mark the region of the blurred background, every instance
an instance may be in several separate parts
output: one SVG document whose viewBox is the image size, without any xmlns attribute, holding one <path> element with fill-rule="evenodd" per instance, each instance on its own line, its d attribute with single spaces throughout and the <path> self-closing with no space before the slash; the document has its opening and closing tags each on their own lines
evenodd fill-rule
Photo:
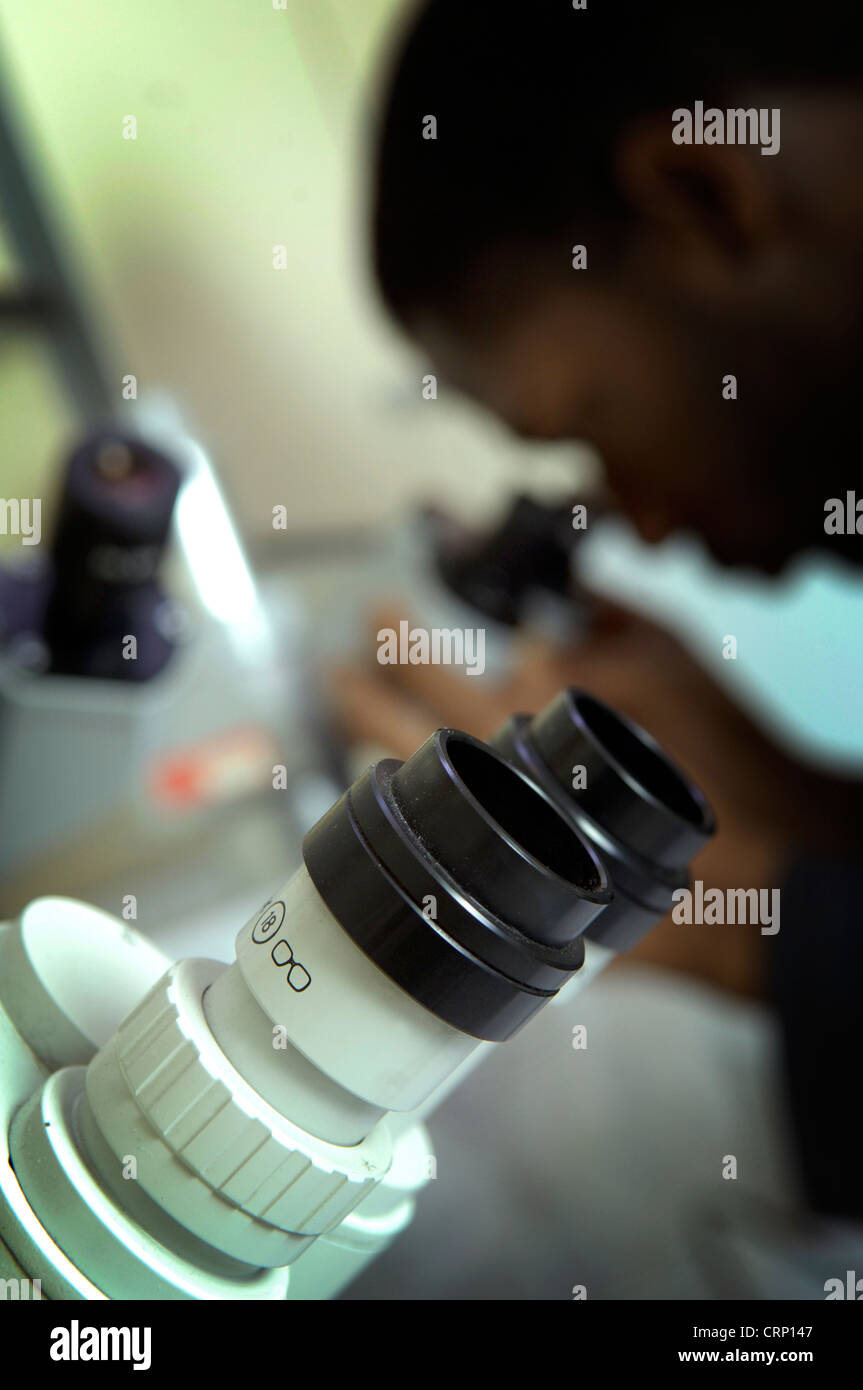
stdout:
<svg viewBox="0 0 863 1390">
<path fill-rule="evenodd" d="M 166 389 L 213 458 L 243 536 L 266 563 L 278 563 L 324 539 L 387 526 L 414 502 L 432 497 L 473 519 L 500 507 L 502 492 L 526 488 L 545 496 L 577 483 L 571 447 L 524 444 L 458 398 L 422 399 L 423 371 L 378 308 L 367 270 L 365 213 L 371 113 L 402 0 L 244 6 L 222 0 L 191 0 L 179 11 L 165 0 L 146 5 L 76 1 L 66 7 L 3 0 L 0 10 L 4 100 L 20 147 L 101 354 L 118 410 L 124 374 L 135 373 L 140 402 Z M 843 639 L 849 616 L 846 575 L 810 566 L 784 596 L 782 619 L 759 585 L 722 580 L 686 545 L 650 553 L 624 532 L 604 537 L 595 577 L 704 634 L 705 651 L 717 654 L 716 633 L 734 632 L 748 659 L 721 672 L 761 692 L 791 735 L 833 753 L 861 752 L 863 736 L 851 720 L 856 653 Z M 0 407 L 5 495 L 43 495 L 49 523 L 52 484 L 76 425 L 38 333 L 4 330 Z M 0 271 L 7 286 L 20 269 L 7 234 L 0 242 Z M 272 532 L 272 507 L 287 506 L 287 531 Z M 123 139 L 125 116 L 137 117 L 137 140 Z M 287 248 L 285 270 L 273 270 L 273 247 Z M 799 624 L 806 652 L 787 636 Z"/>
<path fill-rule="evenodd" d="M 435 566 L 438 507 L 472 528 L 494 527 L 516 492 L 556 506 L 592 483 L 598 462 L 584 449 L 522 443 L 456 396 L 424 397 L 426 369 L 381 314 L 368 271 L 366 219 L 370 138 L 377 91 L 404 0 L 184 1 L 0 0 L 0 495 L 43 500 L 41 545 L 25 555 L 19 535 L 0 535 L 6 578 L 0 753 L 4 914 L 40 893 L 73 893 L 117 913 L 132 894 L 138 925 L 171 951 L 228 957 L 240 925 L 298 860 L 301 835 L 346 784 L 353 756 L 327 726 L 318 675 L 321 661 L 357 654 L 369 602 L 385 592 L 445 622 L 452 617 Z M 669 1237 L 714 1137 L 688 1134 L 686 1089 L 714 1085 L 719 1135 L 746 1104 L 771 1108 L 772 1024 L 757 1010 L 640 966 L 598 983 L 573 1014 L 554 1011 L 474 1077 L 439 1115 L 440 1175 L 414 1228 L 355 1290 L 355 1297 L 563 1297 L 584 1281 L 596 1297 L 758 1296 L 757 1260 L 707 1220 Z M 748 577 L 720 575 L 692 541 L 647 550 L 624 524 L 609 517 L 579 547 L 579 576 L 679 631 L 708 667 L 786 743 L 844 771 L 863 762 L 858 700 L 863 654 L 848 637 L 861 580 L 824 561 L 801 563 L 781 594 Z M 149 679 L 109 680 L 104 669 L 75 670 L 35 640 L 35 612 L 56 580 L 38 568 L 64 515 L 79 515 L 68 460 L 87 439 L 110 485 L 156 465 L 127 442 L 136 438 L 177 466 L 179 491 L 150 535 L 108 539 L 166 548 L 147 610 L 162 646 Z M 775 1205 L 795 1201 L 776 1130 L 747 1128 L 764 1231 Z M 575 1078 L 570 1027 L 588 1016 L 596 1022 L 596 1049 Z M 679 1172 L 662 1148 L 651 1168 L 650 1143 L 674 1132 Z M 723 1238 L 726 1253 L 705 1263 L 696 1250 Z M 739 660 L 720 659 L 724 634 L 737 636 Z M 285 767 L 284 796 L 274 793 L 270 769 Z"/>
</svg>

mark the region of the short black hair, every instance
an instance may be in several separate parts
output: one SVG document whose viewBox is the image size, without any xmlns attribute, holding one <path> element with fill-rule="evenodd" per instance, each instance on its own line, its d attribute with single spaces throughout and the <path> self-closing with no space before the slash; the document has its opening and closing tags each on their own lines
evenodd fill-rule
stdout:
<svg viewBox="0 0 863 1390">
<path fill-rule="evenodd" d="M 605 249 L 616 245 L 627 224 L 627 209 L 614 177 L 614 150 L 622 130 L 636 118 L 704 103 L 724 107 L 738 90 L 759 86 L 858 84 L 861 72 L 858 0 L 819 0 L 810 7 L 783 0 L 589 0 L 584 10 L 560 0 L 425 0 L 400 42 L 380 117 L 373 196 L 373 260 L 379 286 L 391 311 L 402 319 L 415 307 L 457 296 L 471 267 L 490 246 L 521 240 L 538 241 L 571 230 L 602 227 Z M 437 118 L 437 139 L 423 139 L 423 121 L 428 115 Z"/>
</svg>

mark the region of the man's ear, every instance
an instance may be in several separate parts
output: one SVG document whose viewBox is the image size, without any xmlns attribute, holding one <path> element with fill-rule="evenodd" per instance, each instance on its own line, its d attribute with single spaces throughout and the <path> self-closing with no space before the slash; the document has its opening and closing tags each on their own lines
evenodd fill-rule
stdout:
<svg viewBox="0 0 863 1390">
<path fill-rule="evenodd" d="M 778 229 L 776 195 L 767 160 L 760 157 L 760 152 L 750 147 L 722 145 L 681 145 L 673 143 L 671 120 L 660 116 L 629 124 L 621 136 L 616 153 L 615 170 L 619 188 L 638 219 L 671 238 L 684 253 L 736 265 L 757 252 L 773 239 Z"/>
</svg>

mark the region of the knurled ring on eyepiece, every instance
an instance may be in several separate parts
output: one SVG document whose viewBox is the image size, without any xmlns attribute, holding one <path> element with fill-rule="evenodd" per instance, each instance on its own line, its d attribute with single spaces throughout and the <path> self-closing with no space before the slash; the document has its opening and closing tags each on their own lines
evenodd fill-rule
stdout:
<svg viewBox="0 0 863 1390">
<path fill-rule="evenodd" d="M 198 1180 L 258 1222 L 302 1238 L 321 1234 L 335 1227 L 368 1193 L 389 1169 L 392 1153 L 389 1131 L 382 1121 L 356 1146 L 338 1146 L 305 1132 L 270 1106 L 232 1065 L 210 1032 L 203 1006 L 204 992 L 227 966 L 214 961 L 186 960 L 173 966 L 122 1024 L 100 1060 L 111 1067 L 159 1140 L 175 1156 L 168 1176 L 163 1162 L 139 1164 L 139 1182 L 190 1229 L 195 1205 L 192 1191 Z M 112 1148 L 128 1148 L 128 1130 L 112 1122 L 112 1107 L 100 1104 L 101 1085 L 91 1086 L 88 1076 L 88 1094 L 95 1118 Z"/>
</svg>

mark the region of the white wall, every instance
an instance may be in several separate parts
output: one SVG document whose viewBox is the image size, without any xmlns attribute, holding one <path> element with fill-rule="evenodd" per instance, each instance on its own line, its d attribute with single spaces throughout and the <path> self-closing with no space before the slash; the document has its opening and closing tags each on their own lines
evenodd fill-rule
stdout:
<svg viewBox="0 0 863 1390">
<path fill-rule="evenodd" d="M 379 65 L 402 0 L 287 0 L 283 11 L 264 0 L 0 0 L 0 29 L 31 151 L 103 330 L 117 342 L 116 375 L 136 374 L 141 395 L 167 385 L 212 453 L 247 529 L 264 530 L 275 502 L 288 504 L 297 530 L 377 520 L 409 497 L 441 492 L 462 510 L 482 510 L 506 483 L 572 481 L 571 451 L 524 447 L 463 403 L 419 397 L 423 363 L 415 362 L 379 312 L 367 279 L 365 250 L 366 142 Z M 280 242 L 288 249 L 288 270 L 272 269 L 272 247 Z M 137 117 L 137 140 L 122 139 L 123 117 Z"/>
</svg>

